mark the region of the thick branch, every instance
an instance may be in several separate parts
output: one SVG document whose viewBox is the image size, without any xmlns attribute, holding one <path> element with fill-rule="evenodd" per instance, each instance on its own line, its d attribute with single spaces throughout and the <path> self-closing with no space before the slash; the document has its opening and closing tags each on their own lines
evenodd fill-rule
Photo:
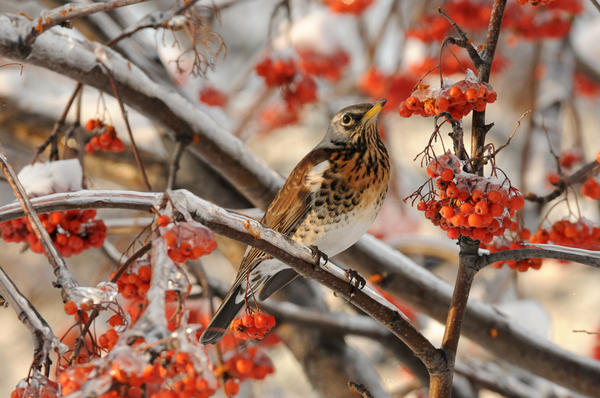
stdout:
<svg viewBox="0 0 600 398">
<path fill-rule="evenodd" d="M 110 94 L 112 90 L 108 77 L 96 59 L 95 49 L 100 47 L 105 59 L 101 60 L 110 68 L 123 101 L 147 117 L 165 127 L 172 136 L 192 140 L 195 135 L 197 139 L 188 148 L 233 185 L 257 207 L 265 208 L 283 182 L 280 176 L 271 170 L 245 147 L 241 141 L 233 137 L 215 123 L 208 115 L 171 88 L 162 86 L 149 79 L 140 69 L 106 46 L 66 36 L 52 30 L 39 37 L 32 47 L 31 53 L 27 57 L 19 50 L 30 22 L 23 17 L 12 15 L 0 15 L 0 55 L 50 69 Z"/>
</svg>

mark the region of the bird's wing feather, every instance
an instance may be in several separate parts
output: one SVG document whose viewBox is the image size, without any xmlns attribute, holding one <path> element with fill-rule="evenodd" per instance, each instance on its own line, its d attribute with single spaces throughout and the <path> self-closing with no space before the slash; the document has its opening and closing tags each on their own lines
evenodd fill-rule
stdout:
<svg viewBox="0 0 600 398">
<path fill-rule="evenodd" d="M 285 235 L 290 235 L 304 219 L 310 210 L 314 191 L 310 186 L 317 181 L 311 180 L 310 173 L 316 165 L 327 161 L 328 157 L 327 151 L 323 149 L 315 149 L 303 158 L 292 172 L 269 206 L 261 222 L 266 226 Z M 251 270 L 255 264 L 269 257 L 259 249 L 250 248 L 242 260 L 239 269 L 236 282 L 246 277 L 247 272 Z"/>
</svg>

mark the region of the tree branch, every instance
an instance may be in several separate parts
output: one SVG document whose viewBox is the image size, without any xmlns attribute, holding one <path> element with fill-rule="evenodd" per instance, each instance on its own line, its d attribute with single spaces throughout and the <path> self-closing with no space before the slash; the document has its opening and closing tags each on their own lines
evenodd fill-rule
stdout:
<svg viewBox="0 0 600 398">
<path fill-rule="evenodd" d="M 600 171 L 600 163 L 593 161 L 584 165 L 579 169 L 565 179 L 560 181 L 555 189 L 545 196 L 539 196 L 533 193 L 526 193 L 523 195 L 524 199 L 538 203 L 542 205 L 551 201 L 558 197 L 570 186 L 582 182 L 591 175 L 592 175 Z"/>
<path fill-rule="evenodd" d="M 51 350 L 60 346 L 60 341 L 54 334 L 51 328 L 44 318 L 39 313 L 27 298 L 23 295 L 5 272 L 0 266 L 0 291 L 3 297 L 13 309 L 18 316 L 19 320 L 23 322 L 31 332 L 35 340 L 34 359 L 32 365 L 32 369 L 39 370 L 43 363 L 46 367 L 46 372 L 49 372 Z"/>
<path fill-rule="evenodd" d="M 83 17 L 99 12 L 111 10 L 116 8 L 140 3 L 149 0 L 115 0 L 105 3 L 84 4 L 78 5 L 69 3 L 57 8 L 43 12 L 37 19 L 33 21 L 31 29 L 24 41 L 25 48 L 31 46 L 39 35 L 54 26 L 60 25 L 71 19 Z"/>
<path fill-rule="evenodd" d="M 0 166 L 5 176 L 33 230 L 34 233 L 41 244 L 48 260 L 54 269 L 54 273 L 57 278 L 55 285 L 63 290 L 63 300 L 67 301 L 71 290 L 78 286 L 78 285 L 63 259 L 53 244 L 51 239 L 48 233 L 42 224 L 14 170 L 8 161 L 4 150 L 0 145 Z"/>
</svg>

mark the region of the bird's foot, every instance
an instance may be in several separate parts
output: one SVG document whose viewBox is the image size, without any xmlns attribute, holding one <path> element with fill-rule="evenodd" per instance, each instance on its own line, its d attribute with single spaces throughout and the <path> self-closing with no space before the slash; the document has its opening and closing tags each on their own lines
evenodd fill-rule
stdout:
<svg viewBox="0 0 600 398">
<path fill-rule="evenodd" d="M 351 286 L 351 290 L 349 295 L 351 300 L 356 293 L 356 289 L 360 290 L 366 285 L 366 281 L 358 272 L 350 268 L 345 271 L 346 277 L 349 281 Z"/>
<path fill-rule="evenodd" d="M 314 269 L 321 268 L 321 261 L 323 260 L 325 264 L 328 262 L 328 255 L 323 252 L 315 245 L 308 246 L 311 250 L 313 258 L 314 263 Z"/>
</svg>

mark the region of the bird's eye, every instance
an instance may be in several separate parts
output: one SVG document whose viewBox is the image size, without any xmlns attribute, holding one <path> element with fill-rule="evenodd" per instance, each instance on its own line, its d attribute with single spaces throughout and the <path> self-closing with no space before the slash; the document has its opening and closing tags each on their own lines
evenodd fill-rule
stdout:
<svg viewBox="0 0 600 398">
<path fill-rule="evenodd" d="M 344 126 L 349 126 L 352 122 L 352 117 L 350 115 L 346 114 L 343 115 L 341 123 Z"/>
</svg>

